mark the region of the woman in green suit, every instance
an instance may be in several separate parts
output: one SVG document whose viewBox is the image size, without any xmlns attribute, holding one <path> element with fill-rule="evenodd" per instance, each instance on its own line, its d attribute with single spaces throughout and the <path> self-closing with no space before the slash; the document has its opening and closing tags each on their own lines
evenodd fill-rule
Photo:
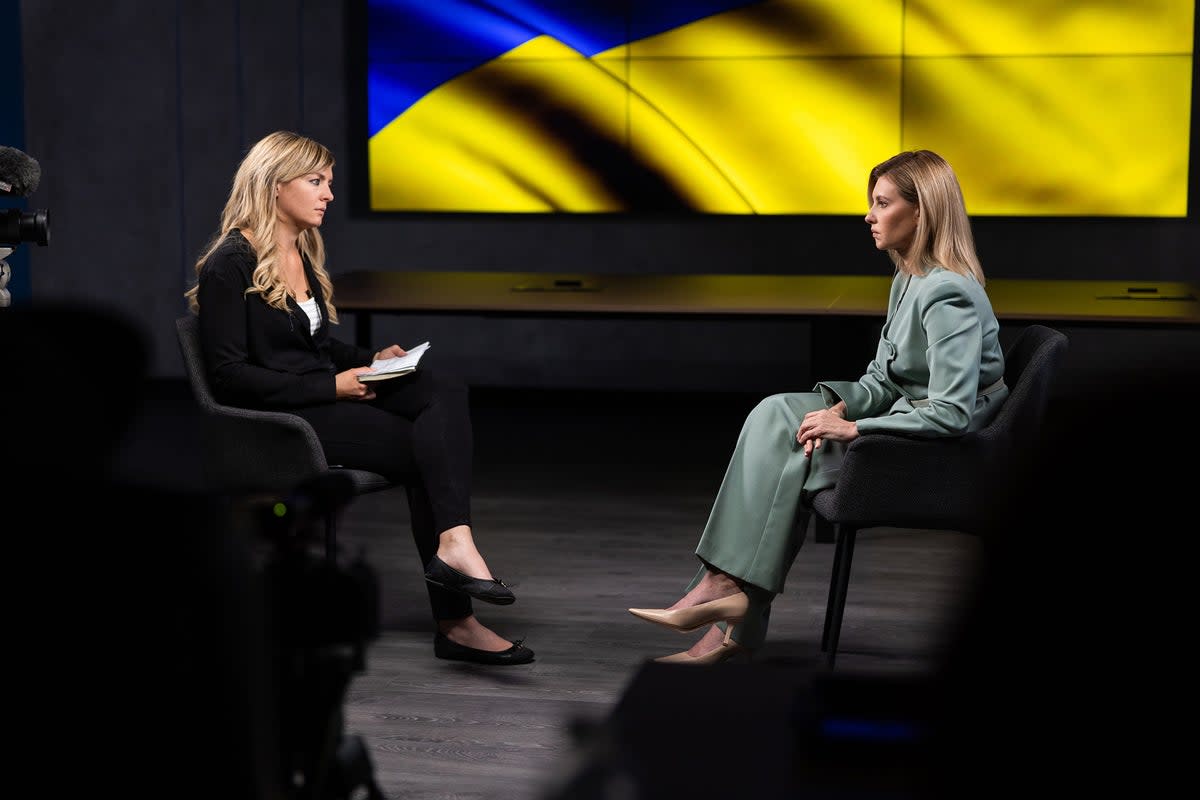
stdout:
<svg viewBox="0 0 1200 800">
<path fill-rule="evenodd" d="M 928 437 L 957 436 L 986 426 L 1008 396 L 997 321 L 989 301 L 959 183 L 950 165 L 934 152 L 904 151 L 870 170 L 866 220 L 878 249 L 887 251 L 896 267 L 887 313 L 874 359 L 857 381 L 820 381 L 812 392 L 776 394 L 763 399 L 747 416 L 695 554 L 702 564 L 683 597 L 667 609 L 629 608 L 634 616 L 681 631 L 708 629 L 689 650 L 655 660 L 662 662 L 709 664 L 758 649 L 765 641 L 770 609 L 802 544 L 808 520 L 807 499 L 812 493 L 835 485 L 846 445 L 862 435 L 883 432 Z"/>
</svg>

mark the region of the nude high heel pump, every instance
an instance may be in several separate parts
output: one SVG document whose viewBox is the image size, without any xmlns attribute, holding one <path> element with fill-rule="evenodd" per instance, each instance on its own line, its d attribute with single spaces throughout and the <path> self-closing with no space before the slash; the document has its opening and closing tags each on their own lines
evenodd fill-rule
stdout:
<svg viewBox="0 0 1200 800">
<path fill-rule="evenodd" d="M 669 663 L 693 665 L 700 666 L 720 663 L 744 655 L 747 661 L 750 657 L 750 651 L 737 643 L 727 639 L 722 645 L 700 656 L 691 656 L 686 651 L 653 659 L 657 663 Z"/>
<path fill-rule="evenodd" d="M 743 620 L 749 604 L 749 598 L 743 590 L 735 594 L 688 608 L 672 610 L 660 609 L 643 609 L 631 608 L 627 610 L 639 618 L 683 632 L 689 632 L 708 625 L 723 621 L 728 622 L 725 641 L 728 646 L 734 625 Z"/>
</svg>

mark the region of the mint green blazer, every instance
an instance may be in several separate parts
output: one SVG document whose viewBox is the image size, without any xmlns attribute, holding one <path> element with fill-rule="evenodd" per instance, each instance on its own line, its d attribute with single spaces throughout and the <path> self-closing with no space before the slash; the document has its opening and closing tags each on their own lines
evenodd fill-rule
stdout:
<svg viewBox="0 0 1200 800">
<path fill-rule="evenodd" d="M 858 381 L 820 381 L 817 386 L 828 406 L 844 399 L 848 418 L 856 421 L 861 434 L 881 432 L 930 437 L 956 436 L 982 427 L 989 423 L 1009 393 L 1003 383 L 1004 357 L 998 338 L 999 325 L 984 289 L 976 280 L 938 267 L 923 276 L 896 275 L 891 286 L 887 314 L 875 357 Z"/>
</svg>

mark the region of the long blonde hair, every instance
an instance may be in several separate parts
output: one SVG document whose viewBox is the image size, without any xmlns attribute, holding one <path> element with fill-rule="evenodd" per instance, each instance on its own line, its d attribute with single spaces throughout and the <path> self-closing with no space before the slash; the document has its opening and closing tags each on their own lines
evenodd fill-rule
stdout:
<svg viewBox="0 0 1200 800">
<path fill-rule="evenodd" d="M 252 285 L 246 292 L 260 294 L 268 305 L 287 312 L 287 288 L 280 270 L 281 261 L 275 237 L 276 219 L 276 187 L 297 177 L 333 168 L 334 156 L 325 146 L 309 138 L 287 131 L 278 131 L 265 136 L 250 148 L 238 167 L 221 219 L 219 229 L 195 264 L 197 283 L 184 293 L 194 314 L 199 312 L 198 279 L 205 264 L 231 231 L 240 230 L 256 254 L 257 263 L 252 275 Z M 310 228 L 301 232 L 297 242 L 298 249 L 311 266 L 323 293 L 329 320 L 335 324 L 339 317 L 332 301 L 332 282 L 325 268 L 325 248 L 318 228 Z"/>
<path fill-rule="evenodd" d="M 960 185 L 952 168 L 941 156 L 929 150 L 903 151 L 871 169 L 868 186 L 868 204 L 873 196 L 875 185 L 881 177 L 887 176 L 902 197 L 920 210 L 910 253 L 916 254 L 907 264 L 896 250 L 888 250 L 889 256 L 900 271 L 915 274 L 923 274 L 936 265 L 959 274 L 973 276 L 981 285 L 985 285 L 985 276 L 977 255 L 970 223 Z"/>
</svg>

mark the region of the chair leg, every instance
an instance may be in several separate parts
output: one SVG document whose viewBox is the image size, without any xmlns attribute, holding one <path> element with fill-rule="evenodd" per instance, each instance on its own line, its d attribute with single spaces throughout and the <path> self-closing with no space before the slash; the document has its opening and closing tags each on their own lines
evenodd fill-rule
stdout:
<svg viewBox="0 0 1200 800">
<path fill-rule="evenodd" d="M 832 565 L 832 572 L 828 592 L 826 611 L 824 622 L 821 645 L 822 652 L 828 651 L 831 625 L 832 613 L 836 601 L 839 582 L 838 578 L 845 551 L 843 541 L 839 536 L 835 550 Z M 833 527 L 836 533 L 836 526 Z"/>
<path fill-rule="evenodd" d="M 837 525 L 836 545 L 822 639 L 822 651 L 827 654 L 827 664 L 831 669 L 836 659 L 853 555 L 857 529 L 850 527 Z"/>
</svg>

